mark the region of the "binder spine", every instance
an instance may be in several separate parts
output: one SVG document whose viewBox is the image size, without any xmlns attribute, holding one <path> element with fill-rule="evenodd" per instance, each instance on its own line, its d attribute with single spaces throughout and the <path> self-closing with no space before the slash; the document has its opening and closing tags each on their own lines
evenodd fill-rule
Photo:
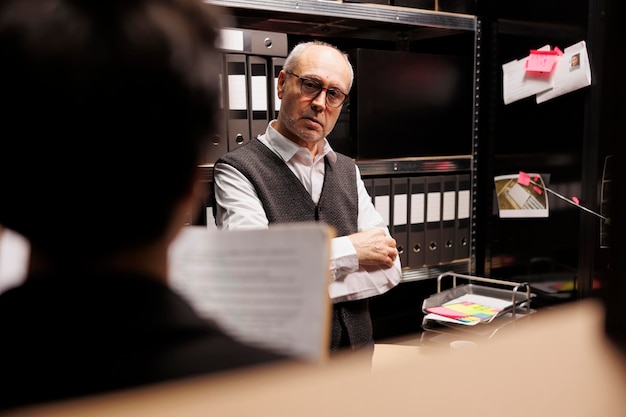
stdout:
<svg viewBox="0 0 626 417">
<path fill-rule="evenodd" d="M 464 259 L 469 258 L 470 252 L 470 234 L 471 202 L 471 185 L 470 174 L 459 174 L 457 177 L 457 188 L 458 192 L 457 197 L 457 219 L 455 241 L 455 259 Z"/>
<path fill-rule="evenodd" d="M 409 206 L 409 223 L 408 264 L 409 268 L 419 268 L 425 265 L 425 177 L 409 177 L 409 189 L 410 197 L 408 202 Z"/>
<path fill-rule="evenodd" d="M 225 54 L 225 60 L 227 80 L 226 84 L 227 92 L 227 106 L 228 124 L 227 128 L 228 136 L 228 150 L 231 151 L 248 142 L 250 135 L 248 115 L 248 102 L 247 75 L 246 56 L 242 54 Z"/>
<path fill-rule="evenodd" d="M 391 204 L 391 183 L 390 178 L 374 178 L 374 205 L 376 209 L 382 217 L 387 227 L 390 227 L 391 220 L 390 216 Z"/>
<path fill-rule="evenodd" d="M 408 182 L 408 178 L 404 177 L 394 177 L 392 180 L 392 201 L 391 233 L 396 241 L 396 246 L 402 267 L 408 267 Z"/>
<path fill-rule="evenodd" d="M 457 202 L 457 184 L 456 175 L 447 175 L 442 178 L 443 188 L 442 200 L 441 257 L 440 261 L 443 263 L 455 260 L 455 245 Z"/>
<path fill-rule="evenodd" d="M 248 115 L 250 122 L 250 138 L 253 138 L 264 133 L 269 121 L 269 99 L 268 94 L 269 90 L 268 69 L 268 61 L 266 57 L 254 56 L 248 56 L 248 79 L 250 95 L 250 111 Z"/>
<path fill-rule="evenodd" d="M 218 124 L 217 128 L 213 135 L 208 138 L 204 146 L 203 155 L 204 155 L 202 163 L 205 164 L 214 164 L 222 155 L 228 151 L 227 138 L 227 115 L 225 109 L 225 90 L 226 92 L 224 72 L 225 72 L 224 64 L 222 61 L 221 70 L 216 81 L 220 87 L 219 96 L 219 114 L 216 119 Z"/>
<path fill-rule="evenodd" d="M 426 239 L 425 262 L 428 265 L 437 265 L 441 259 L 441 226 L 442 190 L 441 177 L 437 176 L 427 177 L 426 186 L 426 222 L 425 241 Z"/>
</svg>

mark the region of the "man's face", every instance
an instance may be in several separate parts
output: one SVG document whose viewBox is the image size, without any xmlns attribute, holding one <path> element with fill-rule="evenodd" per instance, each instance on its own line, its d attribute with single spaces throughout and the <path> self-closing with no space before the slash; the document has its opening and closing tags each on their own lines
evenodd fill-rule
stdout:
<svg viewBox="0 0 626 417">
<path fill-rule="evenodd" d="M 279 75 L 277 95 L 281 100 L 281 106 L 278 118 L 278 122 L 275 127 L 279 132 L 292 141 L 302 146 L 311 147 L 328 135 L 334 127 L 343 107 L 330 107 L 326 101 L 326 93 L 324 89 L 317 97 L 307 98 L 301 94 L 301 81 L 297 76 L 309 78 L 317 81 L 325 88 L 334 88 L 348 94 L 350 85 L 350 74 L 349 65 L 339 51 L 326 46 L 315 45 L 306 49 L 303 53 L 297 67 L 292 71 L 294 75 L 282 71 Z"/>
</svg>

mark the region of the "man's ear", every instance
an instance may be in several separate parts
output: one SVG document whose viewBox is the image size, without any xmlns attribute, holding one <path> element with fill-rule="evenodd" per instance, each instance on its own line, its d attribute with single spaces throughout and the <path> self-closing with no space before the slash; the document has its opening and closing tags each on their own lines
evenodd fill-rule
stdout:
<svg viewBox="0 0 626 417">
<path fill-rule="evenodd" d="M 282 100 L 284 90 L 285 86 L 286 74 L 284 70 L 280 70 L 277 83 L 277 94 L 278 98 Z"/>
</svg>

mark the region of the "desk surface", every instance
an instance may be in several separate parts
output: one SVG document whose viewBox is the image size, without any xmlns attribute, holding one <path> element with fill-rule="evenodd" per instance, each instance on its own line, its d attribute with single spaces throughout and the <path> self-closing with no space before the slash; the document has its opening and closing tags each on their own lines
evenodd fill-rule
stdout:
<svg viewBox="0 0 626 417">
<path fill-rule="evenodd" d="M 532 317 L 532 324 L 476 348 L 458 351 L 447 348 L 425 354 L 416 346 L 382 347 L 385 357 L 377 356 L 372 370 L 366 369 L 352 356 L 340 357 L 321 367 L 289 365 L 214 376 L 77 401 L 24 410 L 13 414 L 17 416 L 152 416 L 298 416 L 415 416 L 420 409 L 420 415 L 443 416 L 540 416 L 597 417 L 626 415 L 626 369 L 623 358 L 605 339 L 602 331 L 603 313 L 602 307 L 592 301 L 579 301 L 545 311 Z"/>
</svg>

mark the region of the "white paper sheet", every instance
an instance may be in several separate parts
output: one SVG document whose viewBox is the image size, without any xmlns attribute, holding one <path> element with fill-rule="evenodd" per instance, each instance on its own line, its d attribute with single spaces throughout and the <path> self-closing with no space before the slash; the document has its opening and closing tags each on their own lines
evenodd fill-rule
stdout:
<svg viewBox="0 0 626 417">
<path fill-rule="evenodd" d="M 503 73 L 503 97 L 505 105 L 513 102 L 536 94 L 548 90 L 552 88 L 553 82 L 552 73 L 542 75 L 526 73 L 525 66 L 526 58 L 512 61 L 502 65 Z M 550 50 L 550 45 L 545 45 L 537 50 Z"/>
<path fill-rule="evenodd" d="M 190 302 L 199 314 L 215 321 L 230 335 L 245 342 L 274 349 L 315 362 L 323 361 L 328 355 L 330 330 L 329 265 L 331 228 L 318 223 L 277 224 L 265 230 L 232 231 L 210 230 L 202 226 L 186 226 L 170 248 L 170 286 Z"/>
<path fill-rule="evenodd" d="M 542 103 L 548 100 L 587 86 L 591 85 L 591 71 L 585 41 L 581 41 L 565 49 L 563 54 L 557 62 L 554 72 L 554 81 L 552 89 L 541 93 L 536 96 L 537 103 Z"/>
</svg>

